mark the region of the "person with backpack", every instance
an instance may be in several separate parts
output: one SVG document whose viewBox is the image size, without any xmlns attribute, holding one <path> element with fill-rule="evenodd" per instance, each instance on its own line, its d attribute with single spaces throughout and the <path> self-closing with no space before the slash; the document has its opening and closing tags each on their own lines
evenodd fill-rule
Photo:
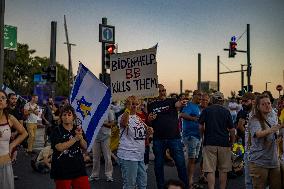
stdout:
<svg viewBox="0 0 284 189">
<path fill-rule="evenodd" d="M 74 125 L 74 123 L 76 116 L 74 108 L 69 104 L 62 107 L 59 115 L 60 125 L 53 130 L 51 137 L 51 147 L 53 151 L 51 166 L 51 178 L 54 179 L 56 185 L 56 189 L 69 189 L 71 188 L 90 189 L 90 186 L 86 170 L 82 150 L 87 150 L 87 143 L 82 128 L 79 126 Z"/>
</svg>

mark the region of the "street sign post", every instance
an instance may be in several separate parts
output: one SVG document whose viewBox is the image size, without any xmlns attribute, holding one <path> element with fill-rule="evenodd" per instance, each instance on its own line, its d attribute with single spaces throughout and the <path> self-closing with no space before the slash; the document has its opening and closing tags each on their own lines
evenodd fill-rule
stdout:
<svg viewBox="0 0 284 189">
<path fill-rule="evenodd" d="M 15 50 L 16 52 L 17 48 L 17 27 L 8 25 L 5 25 L 4 30 L 4 49 L 11 50 Z"/>
<path fill-rule="evenodd" d="M 113 26 L 100 24 L 99 27 L 99 42 L 114 44 L 115 42 L 115 27 Z"/>
</svg>

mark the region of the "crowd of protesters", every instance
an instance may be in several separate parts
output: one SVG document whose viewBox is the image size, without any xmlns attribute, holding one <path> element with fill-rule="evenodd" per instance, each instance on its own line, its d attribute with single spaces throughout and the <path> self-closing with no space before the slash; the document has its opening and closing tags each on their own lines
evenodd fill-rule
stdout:
<svg viewBox="0 0 284 189">
<path fill-rule="evenodd" d="M 44 147 L 41 152 L 37 153 L 33 168 L 42 173 L 50 173 L 51 177 L 55 182 L 56 188 L 61 189 L 79 188 L 90 189 L 90 183 L 100 179 L 100 173 L 101 157 L 103 157 L 105 169 L 104 173 L 106 182 L 113 182 L 113 164 L 118 164 L 121 171 L 124 189 L 147 189 L 147 170 L 149 162 L 149 153 L 152 149 L 154 157 L 154 168 L 157 189 L 170 188 L 181 188 L 192 189 L 201 188 L 202 184 L 207 184 L 209 189 L 215 189 L 215 175 L 218 171 L 220 188 L 225 189 L 227 184 L 227 178 L 238 170 L 244 171 L 246 189 L 265 189 L 268 185 L 270 189 L 284 189 L 284 156 L 283 152 L 284 120 L 284 101 L 283 96 L 279 98 L 276 105 L 270 92 L 266 91 L 262 93 L 246 93 L 241 97 L 235 97 L 225 100 L 224 95 L 220 92 L 209 94 L 197 90 L 193 91 L 192 97 L 186 94 L 168 96 L 164 85 L 158 84 L 159 96 L 151 99 L 141 99 L 131 95 L 123 103 L 113 102 L 107 117 L 94 142 L 91 155 L 86 152 L 86 142 L 84 132 L 75 122 L 76 116 L 74 108 L 69 104 L 67 99 L 59 106 L 54 103 L 52 98 L 48 98 L 43 108 L 42 115 L 37 103 L 38 97 L 33 95 L 30 101 L 23 106 L 18 106 L 16 94 L 7 94 L 0 90 L 0 188 L 14 189 L 14 180 L 12 166 L 12 161 L 16 159 L 16 148 L 27 136 L 26 154 L 35 156 L 34 145 L 39 115 L 45 128 Z M 179 180 L 173 180 L 165 181 L 164 170 L 164 164 L 168 158 L 172 161 L 177 170 Z M 200 168 L 198 184 L 196 184 L 194 177 L 196 168 L 199 164 Z M 89 178 L 86 171 L 86 163 L 90 163 L 93 167 Z M 243 163 L 234 166 L 236 159 Z"/>
</svg>

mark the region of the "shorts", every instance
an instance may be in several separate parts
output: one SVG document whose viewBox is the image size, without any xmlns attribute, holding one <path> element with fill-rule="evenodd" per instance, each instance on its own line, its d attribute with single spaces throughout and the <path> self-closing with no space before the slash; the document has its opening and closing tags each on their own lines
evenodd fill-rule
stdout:
<svg viewBox="0 0 284 189">
<path fill-rule="evenodd" d="M 201 140 L 195 137 L 191 136 L 187 137 L 184 137 L 183 140 L 187 150 L 188 154 L 188 158 L 192 159 L 196 159 L 198 158 L 201 144 Z"/>
<path fill-rule="evenodd" d="M 216 168 L 218 168 L 218 171 L 221 172 L 225 172 L 223 173 L 229 172 L 232 170 L 231 149 L 230 147 L 210 146 L 203 146 L 203 166 L 204 172 L 207 172 L 211 173 L 216 171 Z"/>
</svg>

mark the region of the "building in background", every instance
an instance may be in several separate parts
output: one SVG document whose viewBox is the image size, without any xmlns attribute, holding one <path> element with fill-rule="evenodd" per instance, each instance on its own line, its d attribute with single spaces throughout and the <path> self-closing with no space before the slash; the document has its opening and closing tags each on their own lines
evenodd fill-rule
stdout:
<svg viewBox="0 0 284 189">
<path fill-rule="evenodd" d="M 216 91 L 217 91 L 217 82 L 215 81 L 202 81 L 201 84 L 201 91 L 210 93 Z"/>
</svg>

